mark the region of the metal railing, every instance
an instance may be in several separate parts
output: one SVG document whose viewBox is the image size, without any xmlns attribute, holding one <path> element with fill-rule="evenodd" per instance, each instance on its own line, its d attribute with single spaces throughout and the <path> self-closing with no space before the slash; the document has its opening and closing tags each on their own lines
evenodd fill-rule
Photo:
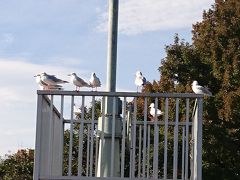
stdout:
<svg viewBox="0 0 240 180">
<path fill-rule="evenodd" d="M 95 179 L 99 178 L 110 179 L 187 179 L 202 180 L 202 104 L 203 96 L 194 94 L 143 93 L 121 92 L 85 92 L 63 91 L 38 91 L 36 146 L 35 151 L 34 174 L 34 180 L 45 179 Z M 149 114 L 149 104 L 153 102 L 155 107 L 162 110 L 164 114 L 158 117 Z M 109 158 L 111 162 L 111 167 L 104 167 L 104 158 Z M 110 101 L 113 107 L 111 112 L 106 112 L 106 105 Z M 79 113 L 74 113 L 74 106 L 77 102 L 81 107 Z M 107 168 L 110 172 L 109 176 L 103 175 Z M 104 148 L 107 142 L 111 143 L 108 150 Z"/>
</svg>

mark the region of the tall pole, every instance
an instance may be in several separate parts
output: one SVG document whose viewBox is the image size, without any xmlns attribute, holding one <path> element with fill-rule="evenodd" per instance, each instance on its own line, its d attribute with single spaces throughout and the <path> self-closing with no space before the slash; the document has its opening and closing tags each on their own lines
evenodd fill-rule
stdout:
<svg viewBox="0 0 240 180">
<path fill-rule="evenodd" d="M 109 20 L 108 29 L 108 47 L 107 66 L 107 91 L 111 92 L 115 92 L 116 90 L 116 75 L 117 57 L 117 44 L 118 26 L 118 0 L 109 0 Z"/>
<path fill-rule="evenodd" d="M 100 134 L 101 138 L 99 142 L 99 150 L 97 170 L 97 177 L 120 177 L 120 139 L 119 139 L 121 132 L 121 121 L 118 110 L 118 99 L 111 97 L 107 97 L 104 105 L 105 109 L 102 109 L 104 116 L 104 120 L 101 116 L 99 119 L 98 127 Z M 117 45 L 118 23 L 118 6 L 119 0 L 109 0 L 109 14 L 108 35 L 108 39 L 107 70 L 107 92 L 116 92 L 116 78 L 117 56 Z"/>
</svg>

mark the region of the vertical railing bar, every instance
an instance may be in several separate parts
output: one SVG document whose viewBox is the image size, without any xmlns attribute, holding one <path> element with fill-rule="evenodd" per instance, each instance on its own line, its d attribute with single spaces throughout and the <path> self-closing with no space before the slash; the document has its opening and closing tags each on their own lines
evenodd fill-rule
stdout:
<svg viewBox="0 0 240 180">
<path fill-rule="evenodd" d="M 122 140 L 121 155 L 121 175 L 122 179 L 124 177 L 124 173 L 125 159 L 125 144 L 126 128 L 126 97 L 124 97 L 123 106 L 123 117 L 122 121 L 123 125 L 122 136 Z"/>
<path fill-rule="evenodd" d="M 49 96 L 51 97 L 50 102 L 50 115 L 49 130 L 49 137 L 50 135 L 49 139 L 48 152 L 48 163 L 49 161 L 48 165 L 49 175 L 52 175 L 52 161 L 53 145 L 52 147 L 53 143 L 53 136 L 54 138 L 53 132 L 54 134 L 53 130 L 54 126 L 53 128 L 54 124 L 53 119 L 53 103 L 54 97 L 53 95 Z"/>
<path fill-rule="evenodd" d="M 143 141 L 143 155 L 142 168 L 142 172 L 144 178 L 146 174 L 145 175 L 146 163 L 146 140 L 147 136 L 146 138 L 147 134 L 147 97 L 145 97 L 144 100 L 144 126 Z"/>
<path fill-rule="evenodd" d="M 182 175 L 183 176 L 181 176 L 183 180 L 184 180 L 184 171 L 185 157 L 185 153 L 184 155 L 185 151 L 185 128 L 186 127 L 182 126 L 182 173 L 181 171 Z"/>
<path fill-rule="evenodd" d="M 186 134 L 185 136 L 186 140 L 185 138 L 186 145 L 185 154 L 186 152 L 185 157 L 185 179 L 188 179 L 188 162 L 189 158 L 188 160 L 189 156 L 189 98 L 187 98 L 186 101 L 186 131 L 185 135 Z"/>
<path fill-rule="evenodd" d="M 194 154 L 194 128 L 195 124 L 193 116 L 192 117 L 192 125 L 191 130 L 192 128 L 191 133 L 191 137 L 190 146 L 191 144 L 190 149 L 190 170 L 191 174 L 190 177 L 191 175 L 190 179 L 193 179 L 194 173 L 194 164 L 193 162 L 194 158 L 193 160 L 194 156 L 193 158 Z"/>
<path fill-rule="evenodd" d="M 78 160 L 78 176 L 81 176 L 82 174 L 82 159 L 83 155 L 82 157 L 83 145 L 83 137 L 84 123 L 85 107 L 84 109 L 85 103 L 85 96 L 82 96 L 81 114 L 80 124 L 79 133 L 78 131 L 79 135 L 79 146 L 78 144 L 79 149 Z"/>
<path fill-rule="evenodd" d="M 128 110 L 128 116 L 129 114 L 128 119 L 129 120 L 128 131 L 127 130 L 128 134 L 130 130 L 129 140 L 130 138 L 129 142 L 130 140 L 130 154 L 129 169 L 130 169 L 129 172 L 129 176 L 131 179 L 132 175 L 132 169 L 133 163 L 132 165 L 133 157 L 133 121 L 132 108 L 129 112 Z"/>
<path fill-rule="evenodd" d="M 38 95 L 37 98 L 37 115 L 36 132 L 36 140 L 35 147 L 34 164 L 34 174 L 33 179 L 35 180 L 39 179 L 40 172 L 40 168 L 42 165 L 41 163 L 40 165 L 41 153 L 41 142 L 42 128 L 42 111 L 43 95 Z"/>
<path fill-rule="evenodd" d="M 101 150 L 100 148 L 101 153 L 101 157 L 104 157 L 103 156 L 103 151 L 104 139 L 104 135 L 105 129 L 104 131 L 105 127 L 105 101 L 106 97 L 104 95 L 102 98 L 102 121 L 101 130 L 102 128 L 100 137 L 101 139 Z M 101 169 L 102 164 L 103 163 L 99 162 L 100 169 Z M 100 170 L 100 177 L 102 177 L 102 171 Z M 101 159 L 103 158 L 99 158 Z"/>
<path fill-rule="evenodd" d="M 194 149 L 194 128 L 196 124 L 196 122 L 194 120 L 194 114 L 196 109 L 197 103 L 197 99 L 195 99 L 194 105 L 191 118 L 192 122 L 191 132 L 190 151 L 190 170 L 191 174 L 190 175 L 190 179 L 193 179 L 194 177 L 194 152 L 195 154 Z"/>
<path fill-rule="evenodd" d="M 94 124 L 95 108 L 95 96 L 92 96 L 92 111 L 91 126 L 91 137 L 90 144 L 91 142 L 90 149 L 90 177 L 92 177 L 93 167 L 93 154 L 94 138 Z"/>
<path fill-rule="evenodd" d="M 132 149 L 133 147 L 132 152 L 132 174 L 131 172 L 132 177 L 130 178 L 134 178 L 135 176 L 135 161 L 136 145 L 136 129 L 137 113 L 137 99 L 135 96 L 134 101 L 134 110 L 133 125 L 133 145 Z"/>
<path fill-rule="evenodd" d="M 112 126 L 112 130 L 111 145 L 111 166 L 110 177 L 113 177 L 114 172 L 115 168 L 114 160 L 115 148 L 114 150 L 115 142 L 115 130 L 116 114 L 116 97 L 113 97 L 113 113 Z"/>
<path fill-rule="evenodd" d="M 63 164 L 63 157 L 64 141 L 64 126 L 63 117 L 64 101 L 64 95 L 61 95 L 61 103 L 60 118 L 60 124 L 61 122 L 60 126 L 61 130 L 62 135 L 61 133 L 60 144 L 60 153 L 59 151 L 60 155 L 60 160 L 61 168 L 60 172 L 61 170 L 60 174 L 62 175 L 63 167 L 64 169 Z"/>
<path fill-rule="evenodd" d="M 87 158 L 86 171 L 86 175 L 88 178 L 89 174 L 89 163 L 90 149 L 90 126 L 91 125 L 87 124 Z"/>
<path fill-rule="evenodd" d="M 202 103 L 203 99 L 201 98 L 197 98 L 197 106 L 196 110 L 197 116 L 195 114 L 194 119 L 195 123 L 194 124 L 194 162 L 193 160 L 194 166 L 194 174 L 193 178 L 194 180 L 199 179 L 197 180 L 202 180 Z"/>
<path fill-rule="evenodd" d="M 71 116 L 70 131 L 70 138 L 69 147 L 69 151 L 68 166 L 68 176 L 71 176 L 72 172 L 72 156 L 73 140 L 73 112 L 74 100 L 74 96 L 71 96 Z"/>
<path fill-rule="evenodd" d="M 141 172 L 141 163 L 142 165 L 141 161 L 141 157 L 142 149 L 141 151 L 142 141 L 142 125 L 140 125 L 139 128 L 139 142 L 138 151 L 139 149 L 138 153 L 139 157 L 138 155 L 138 178 L 140 178 Z"/>
<path fill-rule="evenodd" d="M 158 98 L 155 98 L 155 115 L 154 119 L 155 117 L 154 124 L 154 154 L 153 158 L 154 156 L 153 161 L 153 178 L 156 179 L 158 178 L 158 143 L 159 129 L 157 123 L 158 119 L 157 116 L 158 102 Z"/>
<path fill-rule="evenodd" d="M 173 158 L 174 156 L 173 161 L 173 179 L 177 179 L 178 163 L 178 130 L 179 116 L 178 118 L 179 112 L 179 98 L 177 98 L 176 101 L 176 115 L 175 120 L 174 135 L 174 153 Z"/>
<path fill-rule="evenodd" d="M 149 178 L 150 163 L 150 132 L 151 128 L 150 130 L 150 125 L 148 125 L 148 130 L 147 134 L 148 132 L 147 140 L 148 138 L 147 145 L 147 178 Z"/>
<path fill-rule="evenodd" d="M 168 145 L 168 112 L 169 100 L 167 97 L 165 100 L 165 118 L 164 133 L 164 179 L 167 179 L 167 161 L 168 157 L 167 159 Z"/>
<path fill-rule="evenodd" d="M 98 163 L 98 159 L 99 145 L 99 136 L 98 138 L 96 134 L 95 138 L 96 140 L 95 144 L 96 142 L 95 147 L 95 177 L 97 174 Z M 95 125 L 97 125 L 96 128 L 96 132 L 98 132 L 98 124 Z"/>
</svg>

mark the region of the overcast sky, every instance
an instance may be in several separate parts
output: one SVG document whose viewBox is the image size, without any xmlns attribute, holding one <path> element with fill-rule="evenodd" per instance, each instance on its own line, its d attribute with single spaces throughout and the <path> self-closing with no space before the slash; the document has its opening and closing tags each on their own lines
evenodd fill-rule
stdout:
<svg viewBox="0 0 240 180">
<path fill-rule="evenodd" d="M 91 72 L 95 72 L 100 78 L 103 84 L 101 90 L 105 90 L 106 72 L 107 40 L 107 26 L 108 4 L 108 0 L 0 0 L 0 7 L 0 108 L 0 157 L 9 151 L 14 152 L 19 148 L 34 148 L 36 119 L 36 91 L 38 87 L 33 76 L 38 73 L 44 71 L 51 74 L 55 74 L 59 77 L 68 80 L 67 74 L 71 72 L 75 72 L 85 80 L 89 80 Z M 159 73 L 157 70 L 160 64 L 160 60 L 165 57 L 164 46 L 173 43 L 173 38 L 175 33 L 179 34 L 181 39 L 191 42 L 191 36 L 192 24 L 202 20 L 202 11 L 210 8 L 215 0 L 119 0 L 119 25 L 118 48 L 117 83 L 117 91 L 135 91 L 134 79 L 134 75 L 137 70 L 141 70 L 148 81 L 159 80 Z M 75 88 L 71 85 L 67 85 L 64 89 L 71 90 Z"/>
</svg>

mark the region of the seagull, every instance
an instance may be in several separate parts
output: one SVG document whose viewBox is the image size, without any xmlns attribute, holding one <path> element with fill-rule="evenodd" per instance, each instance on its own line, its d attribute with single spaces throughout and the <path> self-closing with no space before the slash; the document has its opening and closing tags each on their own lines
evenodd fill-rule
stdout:
<svg viewBox="0 0 240 180">
<path fill-rule="evenodd" d="M 72 73 L 67 76 L 70 76 L 70 82 L 74 84 L 76 87 L 76 91 L 81 89 L 79 88 L 82 87 L 90 87 L 89 84 L 82 79 L 75 74 L 77 73 Z"/>
<path fill-rule="evenodd" d="M 42 90 L 62 90 L 62 86 L 60 85 L 49 85 L 41 80 L 41 78 L 40 74 L 38 74 L 33 77 L 36 77 L 36 81 L 39 85 Z"/>
<path fill-rule="evenodd" d="M 138 71 L 136 73 L 135 84 L 137 87 L 137 93 L 138 91 L 138 87 L 144 86 L 146 83 L 146 79 L 142 74 L 142 72 Z"/>
<path fill-rule="evenodd" d="M 45 83 L 50 86 L 55 85 L 66 83 L 68 83 L 68 81 L 66 81 L 59 79 L 56 77 L 54 76 L 56 75 L 50 75 L 44 72 L 40 74 L 41 78 L 41 80 Z"/>
<path fill-rule="evenodd" d="M 76 105 L 75 103 L 73 107 L 74 108 L 73 111 L 76 117 L 77 116 L 81 114 L 81 107 Z"/>
<path fill-rule="evenodd" d="M 198 85 L 198 82 L 197 81 L 193 81 L 192 85 L 192 89 L 194 93 L 199 94 L 207 95 L 208 96 L 212 96 L 212 94 L 208 89 L 208 88 Z"/>
<path fill-rule="evenodd" d="M 97 87 L 100 87 L 101 85 L 100 79 L 98 78 L 94 72 L 91 74 L 91 77 L 89 81 L 89 83 L 90 87 L 95 88 L 96 88 L 96 92 L 97 91 Z"/>
<path fill-rule="evenodd" d="M 154 103 L 151 103 L 149 107 L 150 107 L 150 113 L 153 117 L 154 119 L 155 117 L 155 110 L 154 105 L 155 107 Z M 156 113 L 156 117 L 161 116 L 159 115 L 163 115 L 163 112 L 161 110 L 157 109 Z"/>
</svg>

